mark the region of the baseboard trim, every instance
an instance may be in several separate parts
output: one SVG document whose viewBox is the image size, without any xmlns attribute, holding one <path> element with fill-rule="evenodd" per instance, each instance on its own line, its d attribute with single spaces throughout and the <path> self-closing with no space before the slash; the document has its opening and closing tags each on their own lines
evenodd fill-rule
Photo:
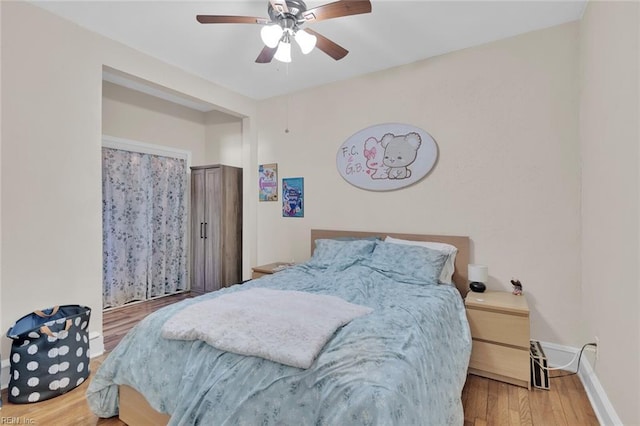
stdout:
<svg viewBox="0 0 640 426">
<path fill-rule="evenodd" d="M 1 360 L 0 373 L 0 389 L 6 389 L 8 386 L 9 381 L 10 365 L 9 358 Z"/>
<path fill-rule="evenodd" d="M 90 357 L 93 358 L 100 356 L 104 353 L 104 340 L 103 336 L 99 333 L 94 331 L 89 333 L 89 349 Z M 1 359 L 0 366 L 0 389 L 5 389 L 8 387 L 10 371 L 10 362 L 9 358 Z"/>
<path fill-rule="evenodd" d="M 104 338 L 102 334 L 95 331 L 89 333 L 89 343 L 90 357 L 93 358 L 103 355 L 105 350 L 104 345 Z"/>
<path fill-rule="evenodd" d="M 600 382 L 594 369 L 589 359 L 583 354 L 578 375 L 583 384 L 584 388 L 600 424 L 607 425 L 623 425 Z M 550 367 L 554 367 L 563 366 L 570 363 L 575 356 L 580 352 L 580 349 L 547 342 L 540 342 L 547 358 Z M 576 371 L 578 364 L 577 358 L 565 369 L 569 371 Z M 553 380 L 550 385 L 553 386 Z"/>
</svg>

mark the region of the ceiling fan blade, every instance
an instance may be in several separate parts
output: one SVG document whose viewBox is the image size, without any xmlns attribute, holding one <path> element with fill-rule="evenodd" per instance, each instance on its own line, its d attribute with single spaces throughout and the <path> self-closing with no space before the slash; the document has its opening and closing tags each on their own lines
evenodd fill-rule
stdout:
<svg viewBox="0 0 640 426">
<path fill-rule="evenodd" d="M 348 54 L 348 50 L 345 49 L 336 43 L 325 37 L 321 35 L 315 31 L 307 28 L 305 31 L 317 37 L 316 47 L 334 59 L 339 60 L 343 58 Z"/>
<path fill-rule="evenodd" d="M 285 0 L 270 0 L 271 5 L 274 11 L 278 12 L 279 14 L 288 13 L 289 11 L 288 7 Z"/>
<path fill-rule="evenodd" d="M 271 48 L 267 46 L 265 46 L 255 61 L 257 63 L 270 63 L 272 60 L 278 48 L 278 47 Z"/>
<path fill-rule="evenodd" d="M 214 15 L 197 15 L 196 17 L 197 21 L 203 24 L 216 23 L 233 23 L 256 24 L 267 24 L 271 21 L 267 18 L 240 16 Z"/>
<path fill-rule="evenodd" d="M 303 19 L 307 22 L 325 20 L 340 17 L 359 14 L 370 13 L 372 9 L 371 2 L 367 0 L 362 1 L 358 0 L 345 0 L 341 1 L 338 1 L 314 8 L 308 10 L 302 13 Z"/>
</svg>

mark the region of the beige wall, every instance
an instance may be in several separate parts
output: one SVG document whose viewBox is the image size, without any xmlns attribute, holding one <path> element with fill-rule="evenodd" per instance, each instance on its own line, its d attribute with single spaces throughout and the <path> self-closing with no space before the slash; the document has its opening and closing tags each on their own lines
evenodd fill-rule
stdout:
<svg viewBox="0 0 640 426">
<path fill-rule="evenodd" d="M 640 321 L 638 305 L 640 298 L 640 283 L 639 264 L 640 250 L 639 145 L 640 135 L 638 124 L 640 115 L 639 102 L 639 7 L 637 2 L 589 2 L 580 26 L 581 76 L 580 131 L 582 167 L 582 245 L 583 315 L 587 339 L 599 338 L 599 359 L 596 364 L 596 374 L 624 425 L 640 424 Z"/>
<path fill-rule="evenodd" d="M 108 82 L 103 83 L 102 118 L 102 134 L 135 141 L 180 149 L 191 152 L 192 165 L 219 164 L 218 163 L 242 167 L 242 119 L 217 111 L 203 112 L 190 108 Z"/>
<path fill-rule="evenodd" d="M 3 247 L 2 240 L 2 174 L 0 171 L 0 323 L 3 327 L 2 330 L 4 330 L 4 324 L 2 321 L 3 316 L 2 299 L 2 245 Z M 2 102 L 3 96 L 3 81 L 2 67 L 0 62 L 0 166 L 2 163 L 2 146 L 1 142 L 3 138 L 3 127 L 2 129 L 3 116 L 2 112 L 3 108 Z M 2 31 L 0 31 L 0 46 L 2 46 L 3 39 Z M 0 24 L 2 21 L 2 7 L 0 4 Z M 3 346 L 0 344 L 0 353 L 2 353 Z M 4 359 L 1 355 L 0 357 L 0 362 Z"/>
<path fill-rule="evenodd" d="M 546 341 L 577 346 L 582 343 L 580 312 L 580 197 L 578 127 L 578 23 L 571 23 L 295 94 L 289 97 L 266 100 L 259 104 L 258 163 L 277 163 L 280 177 L 305 177 L 305 218 L 281 218 L 280 203 L 258 203 L 258 261 L 303 260 L 309 256 L 309 228 L 328 228 L 470 235 L 475 261 L 489 265 L 491 289 L 512 289 L 509 280 L 514 276 L 522 281 L 532 309 L 532 337 Z M 345 182 L 336 171 L 336 152 L 342 141 L 366 126 L 387 122 L 405 122 L 429 131 L 439 146 L 439 159 L 429 176 L 418 184 L 393 192 L 372 192 L 358 189 Z M 288 120 L 290 133 L 284 132 Z"/>
<path fill-rule="evenodd" d="M 244 118 L 247 137 L 242 137 L 243 153 L 248 159 L 255 136 L 251 119 L 255 114 L 255 102 L 74 25 L 30 4 L 22 2 L 0 2 L 2 10 L 2 136 L 1 145 L 2 243 L 0 329 L 6 330 L 15 319 L 32 310 L 60 303 L 82 303 L 94 308 L 90 327 L 92 331 L 102 331 L 101 294 L 102 264 L 101 233 L 101 174 L 100 170 L 102 75 L 104 65 L 204 101 Z M 256 250 L 249 238 L 244 241 L 249 264 Z M 2 338 L 1 352 L 5 357 L 9 352 L 9 339 Z M 255 198 L 255 188 L 246 187 L 248 206 Z M 255 221 L 247 220 L 247 235 L 252 235 Z"/>
<path fill-rule="evenodd" d="M 191 152 L 193 161 L 201 165 L 205 157 L 205 137 L 204 112 L 195 110 L 108 82 L 104 82 L 102 96 L 102 134 L 135 141 L 175 148 Z"/>
<path fill-rule="evenodd" d="M 227 117 L 212 113 L 205 114 L 205 142 L 206 140 L 205 152 L 206 164 L 222 164 L 239 167 L 242 167 L 243 162 L 242 151 L 242 122 L 237 120 L 231 120 Z"/>
</svg>

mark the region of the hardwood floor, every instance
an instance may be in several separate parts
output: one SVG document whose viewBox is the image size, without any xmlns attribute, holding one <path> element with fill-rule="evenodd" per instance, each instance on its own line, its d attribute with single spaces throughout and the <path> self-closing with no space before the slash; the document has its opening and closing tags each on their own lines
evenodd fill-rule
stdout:
<svg viewBox="0 0 640 426">
<path fill-rule="evenodd" d="M 535 426 L 588 425 L 599 425 L 597 420 L 579 378 L 575 375 L 552 379 L 550 390 L 533 389 L 529 391 L 523 388 L 475 376 L 469 375 L 462 394 L 462 399 L 465 415 L 464 426 L 501 425 L 531 425 Z M 0 413 L 0 424 L 29 424 L 63 426 L 70 425 L 87 426 L 98 425 L 102 426 L 126 425 L 117 418 L 99 419 L 90 411 L 85 398 L 85 393 L 92 376 L 90 380 L 66 394 L 40 403 L 19 405 L 7 403 L 6 389 L 2 393 L 3 407 Z M 103 314 L 104 321 L 105 347 L 108 353 L 132 326 L 158 308 L 192 296 L 188 292 L 177 295 L 153 300 L 107 311 Z M 107 355 L 104 355 L 91 360 L 91 371 L 95 372 Z M 561 371 L 551 375 L 567 374 Z"/>
<path fill-rule="evenodd" d="M 113 309 L 109 309 L 103 312 L 103 328 L 105 352 L 110 352 L 133 326 L 149 314 L 160 308 L 193 296 L 190 292 L 187 292 L 177 294 L 158 298 L 143 302 L 137 302 Z"/>
<path fill-rule="evenodd" d="M 575 375 L 559 378 L 551 379 L 550 390 L 534 389 L 530 391 L 524 388 L 472 375 L 468 375 L 462 395 L 462 399 L 464 410 L 464 426 L 505 425 L 531 425 L 558 426 L 565 425 L 576 426 L 599 425 L 598 421 L 579 378 Z M 550 376 L 568 374 L 564 371 L 558 371 Z"/>
</svg>

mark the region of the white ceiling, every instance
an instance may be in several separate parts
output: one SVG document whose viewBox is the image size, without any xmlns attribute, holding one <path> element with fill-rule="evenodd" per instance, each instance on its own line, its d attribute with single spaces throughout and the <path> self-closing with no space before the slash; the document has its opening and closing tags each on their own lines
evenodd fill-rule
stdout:
<svg viewBox="0 0 640 426">
<path fill-rule="evenodd" d="M 351 52 L 338 62 L 317 49 L 305 56 L 294 46 L 292 63 L 286 65 L 275 60 L 269 64 L 255 64 L 255 59 L 263 47 L 260 37 L 260 25 L 238 24 L 199 24 L 194 17 L 198 14 L 216 14 L 267 17 L 268 0 L 250 1 L 245 0 L 196 2 L 192 1 L 39 1 L 32 3 L 96 32 L 251 98 L 263 99 L 404 64 L 499 39 L 580 19 L 587 0 L 557 1 L 420 1 L 372 0 L 372 13 L 339 18 L 315 23 L 308 26 Z M 310 8 L 331 2 L 308 0 L 306 5 Z"/>
</svg>

